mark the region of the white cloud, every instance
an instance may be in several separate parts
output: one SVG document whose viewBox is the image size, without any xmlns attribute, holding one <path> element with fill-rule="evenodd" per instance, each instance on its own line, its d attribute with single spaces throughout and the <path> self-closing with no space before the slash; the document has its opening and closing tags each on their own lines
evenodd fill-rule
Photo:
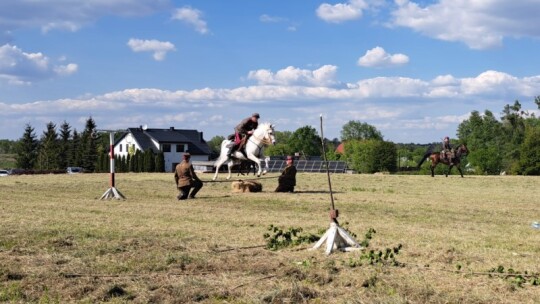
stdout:
<svg viewBox="0 0 540 304">
<path fill-rule="evenodd" d="M 398 7 L 393 13 L 392 25 L 410 28 L 432 38 L 453 42 L 460 41 L 474 49 L 486 49 L 496 47 L 501 45 L 505 37 L 513 37 L 517 38 L 527 36 L 540 38 L 540 21 L 537 17 L 540 13 L 540 7 L 537 0 L 522 0 L 518 1 L 496 0 L 441 0 L 423 7 L 414 2 L 406 0 L 395 1 Z"/>
<path fill-rule="evenodd" d="M 285 29 L 290 32 L 294 32 L 297 31 L 298 24 L 294 22 L 290 22 L 289 19 L 281 17 L 276 16 L 272 16 L 265 14 L 264 14 L 259 17 L 259 21 L 263 23 L 283 24 L 283 23 L 287 24 Z"/>
<path fill-rule="evenodd" d="M 447 85 L 456 85 L 458 82 L 458 80 L 451 75 L 440 75 L 433 79 L 432 82 L 435 85 L 442 85 L 440 86 Z"/>
<path fill-rule="evenodd" d="M 191 107 L 209 106 L 214 107 L 228 106 L 232 102 L 246 103 L 261 102 L 270 102 L 282 100 L 305 102 L 327 100 L 333 100 L 337 102 L 351 102 L 364 100 L 399 99 L 407 99 L 411 97 L 426 102 L 434 99 L 429 93 L 440 87 L 450 85 L 454 91 L 460 94 L 459 99 L 464 100 L 481 97 L 494 90 L 504 90 L 506 94 L 520 96 L 522 88 L 527 88 L 534 93 L 528 96 L 533 97 L 540 89 L 540 76 L 524 78 L 518 78 L 507 74 L 494 71 L 487 71 L 475 77 L 471 78 L 456 79 L 455 82 L 439 84 L 418 79 L 399 77 L 380 77 L 360 80 L 346 88 L 334 88 L 323 85 L 315 86 L 309 84 L 290 86 L 291 82 L 297 82 L 297 76 L 281 78 L 284 83 L 271 85 L 261 84 L 255 86 L 231 88 L 231 89 L 206 88 L 188 91 L 184 90 L 172 91 L 156 89 L 129 89 L 112 92 L 98 96 L 87 96 L 76 99 L 64 99 L 60 100 L 25 104 L 9 105 L 4 104 L 3 109 L 11 113 L 24 112 L 33 109 L 41 110 L 47 108 L 56 109 L 60 106 L 64 109 L 80 108 L 85 109 L 96 109 L 105 105 L 124 108 L 147 106 L 160 106 L 168 109 L 180 106 Z M 374 108 L 365 107 L 359 112 L 368 113 L 365 115 L 390 118 L 396 116 L 399 111 L 389 108 L 376 114 Z M 289 67 L 280 71 L 264 81 L 276 82 L 277 75 L 282 73 L 305 76 L 305 71 Z M 316 81 L 317 76 L 313 76 L 320 70 L 311 71 L 311 81 Z M 453 78 L 452 76 L 446 75 L 440 77 Z M 47 106 L 37 107 L 41 104 L 48 104 Z M 325 66 L 331 70 L 333 66 Z M 218 112 L 214 115 L 223 115 Z M 347 111 L 352 113 L 356 111 Z"/>
<path fill-rule="evenodd" d="M 263 69 L 249 72 L 248 79 L 256 80 L 261 85 L 283 85 L 287 86 L 296 85 L 321 86 L 331 86 L 337 83 L 334 79 L 337 71 L 337 67 L 332 65 L 325 65 L 313 71 L 311 70 L 301 69 L 291 66 L 273 73 L 272 71 Z"/>
<path fill-rule="evenodd" d="M 318 17 L 323 20 L 327 22 L 334 23 L 340 23 L 346 21 L 362 18 L 363 10 L 368 8 L 368 4 L 363 0 L 350 0 L 346 3 L 338 3 L 333 5 L 326 3 L 321 4 L 316 11 Z"/>
<path fill-rule="evenodd" d="M 373 98 L 404 97 L 422 96 L 425 91 L 429 88 L 429 84 L 423 80 L 404 77 L 377 77 L 375 78 L 367 79 L 357 82 L 357 96 L 365 98 Z"/>
<path fill-rule="evenodd" d="M 60 75 L 64 76 L 72 74 L 78 71 L 78 65 L 76 64 L 71 63 L 67 65 L 63 65 L 55 67 L 54 70 L 58 75 Z"/>
<path fill-rule="evenodd" d="M 264 14 L 259 17 L 259 19 L 260 21 L 266 23 L 277 23 L 285 21 L 287 21 L 285 18 L 273 16 L 270 16 L 266 14 Z"/>
<path fill-rule="evenodd" d="M 435 136 L 452 135 L 459 123 L 468 118 L 471 109 L 484 111 L 486 104 L 493 106 L 495 102 L 499 104 L 493 111 L 498 111 L 507 103 L 515 99 L 530 101 L 540 92 L 540 76 L 518 77 L 496 71 L 486 71 L 474 77 L 458 78 L 451 75 L 442 75 L 430 80 L 402 77 L 381 77 L 362 79 L 347 85 L 336 86 L 336 66 L 329 65 L 313 70 L 306 70 L 290 67 L 274 72 L 267 70 L 252 71 L 252 76 L 258 83 L 251 86 L 227 88 L 204 88 L 193 90 L 179 90 L 173 91 L 148 88 L 136 88 L 110 92 L 102 95 L 14 104 L 0 103 L 0 138 L 10 137 L 5 130 L 12 130 L 14 125 L 20 126 L 21 134 L 25 123 L 29 122 L 38 129 L 50 121 L 79 121 L 82 129 L 89 112 L 102 128 L 123 128 L 147 124 L 152 127 L 170 127 L 171 123 L 180 128 L 195 128 L 205 132 L 206 136 L 215 134 L 225 136 L 237 122 L 230 118 L 239 116 L 238 109 L 249 108 L 260 113 L 271 122 L 279 122 L 279 130 L 293 130 L 307 124 L 318 124 L 319 113 L 325 113 L 329 123 L 329 138 L 336 136 L 345 121 L 355 119 L 360 119 L 388 132 L 384 132 L 385 138 L 400 142 L 429 142 Z M 182 114 L 175 114 L 180 107 Z M 10 61 L 0 60 L 3 65 Z"/>
<path fill-rule="evenodd" d="M 413 98 L 418 101 L 427 102 L 434 99 L 430 93 L 439 88 L 449 88 L 453 92 L 459 94 L 459 97 L 450 96 L 455 101 L 486 97 L 491 98 L 491 92 L 496 91 L 500 94 L 535 97 L 540 89 L 540 76 L 520 78 L 496 71 L 487 71 L 475 77 L 458 79 L 448 74 L 435 79 L 445 78 L 453 80 L 445 82 L 426 81 L 419 79 L 400 77 L 379 77 L 360 80 L 346 87 L 332 87 L 334 77 L 316 76 L 317 74 L 326 75 L 326 70 L 333 70 L 335 66 L 323 66 L 320 70 L 310 71 L 289 67 L 263 77 L 258 85 L 226 89 L 214 88 L 205 88 L 187 91 L 183 90 L 172 91 L 157 89 L 143 89 L 137 88 L 111 92 L 98 96 L 84 96 L 77 99 L 66 99 L 37 103 L 42 104 L 48 103 L 56 105 L 50 109 L 57 109 L 59 104 L 64 108 L 77 108 L 82 107 L 86 109 L 100 107 L 106 104 L 116 107 L 159 106 L 167 108 L 175 108 L 179 105 L 189 107 L 209 106 L 214 107 L 228 106 L 231 102 L 246 103 L 269 102 L 284 100 L 310 103 L 311 101 L 332 100 L 338 102 L 352 102 L 365 100 L 404 99 Z M 36 103 L 28 104 L 5 105 L 5 110 L 9 109 L 10 113 L 35 109 Z M 383 117 L 392 117 L 397 110 L 391 108 L 376 115 Z M 368 108 L 363 108 L 361 112 L 376 114 Z M 259 77 L 263 70 L 259 70 L 252 75 Z M 299 78 L 304 78 L 304 84 L 299 84 Z M 523 95 L 524 88 L 531 94 Z M 319 85 L 313 84 L 319 81 Z M 444 98 L 449 96 L 437 96 Z"/>
<path fill-rule="evenodd" d="M 486 71 L 474 78 L 465 78 L 461 80 L 461 84 L 462 92 L 466 94 L 484 94 L 507 91 L 509 89 L 515 90 L 519 88 L 520 81 L 518 78 L 502 72 L 492 71 Z"/>
<path fill-rule="evenodd" d="M 188 24 L 189 25 L 194 27 L 196 31 L 202 34 L 208 34 L 209 32 L 206 21 L 202 19 L 202 13 L 200 10 L 194 9 L 188 6 L 186 6 L 175 10 L 172 17 L 173 20 L 178 20 Z"/>
<path fill-rule="evenodd" d="M 68 21 L 52 21 L 54 22 L 49 22 L 44 24 L 41 26 L 42 32 L 46 33 L 53 30 L 57 29 L 60 30 L 64 30 L 72 32 L 78 31 L 81 27 L 83 25 L 76 22 Z"/>
<path fill-rule="evenodd" d="M 378 46 L 370 50 L 366 51 L 365 55 L 359 58 L 357 62 L 358 66 L 371 67 L 383 67 L 398 66 L 403 65 L 409 62 L 409 57 L 403 54 L 389 54 L 381 47 Z"/>
<path fill-rule="evenodd" d="M 360 110 L 338 111 L 337 114 L 339 116 L 343 116 L 350 117 L 351 120 L 360 120 L 364 121 L 367 120 L 390 119 L 394 119 L 398 117 L 402 114 L 402 110 L 394 108 L 388 108 L 384 106 L 367 105 Z"/>
<path fill-rule="evenodd" d="M 164 42 L 156 40 L 149 40 L 133 39 L 133 38 L 128 41 L 127 45 L 135 52 L 153 52 L 153 56 L 155 60 L 160 61 L 164 60 L 166 56 L 167 52 L 176 50 L 174 45 L 170 42 Z"/>
<path fill-rule="evenodd" d="M 56 29 L 72 31 L 76 31 L 83 26 L 93 22 L 106 15 L 131 16 L 147 15 L 166 8 L 169 6 L 169 0 L 129 0 L 115 1 L 93 0 L 80 0 L 76 1 L 54 0 L 41 1 L 27 0 L 2 0 L 0 3 L 0 32 L 9 31 L 21 28 L 41 28 L 42 32 L 47 32 Z"/>
<path fill-rule="evenodd" d="M 33 82 L 52 78 L 56 76 L 70 75 L 77 71 L 77 65 L 72 63 L 65 65 L 55 65 L 50 63 L 50 59 L 41 53 L 28 53 L 23 51 L 17 47 L 9 44 L 6 44 L 0 47 L 0 79 L 5 79 L 11 84 L 30 84 Z"/>
</svg>

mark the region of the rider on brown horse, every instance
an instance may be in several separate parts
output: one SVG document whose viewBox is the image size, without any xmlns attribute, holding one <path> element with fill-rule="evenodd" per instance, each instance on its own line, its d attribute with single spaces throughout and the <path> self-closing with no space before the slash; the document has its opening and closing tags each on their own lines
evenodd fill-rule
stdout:
<svg viewBox="0 0 540 304">
<path fill-rule="evenodd" d="M 448 135 L 444 137 L 442 144 L 441 159 L 444 160 L 446 160 L 448 156 L 448 160 L 451 166 L 453 164 L 454 152 L 451 146 Z"/>
</svg>

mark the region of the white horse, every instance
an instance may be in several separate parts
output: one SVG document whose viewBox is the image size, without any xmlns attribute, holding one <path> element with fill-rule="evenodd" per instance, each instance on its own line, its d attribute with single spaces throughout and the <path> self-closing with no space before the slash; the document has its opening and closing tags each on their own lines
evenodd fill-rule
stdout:
<svg viewBox="0 0 540 304">
<path fill-rule="evenodd" d="M 227 162 L 228 168 L 228 173 L 227 180 L 231 178 L 231 170 L 233 165 L 239 163 L 243 160 L 252 160 L 257 166 L 257 176 L 260 177 L 261 173 L 266 175 L 268 168 L 268 159 L 264 157 L 264 147 L 270 144 L 275 145 L 274 126 L 269 123 L 264 123 L 259 125 L 252 135 L 248 139 L 245 145 L 246 157 L 242 152 L 238 151 L 232 152 L 230 159 L 227 155 L 227 145 L 231 144 L 233 141 L 225 139 L 222 143 L 219 158 L 215 161 L 214 165 L 216 168 L 215 174 L 212 180 L 216 180 L 218 175 L 219 170 L 222 165 Z M 262 171 L 260 158 L 264 158 L 265 162 L 265 166 L 264 171 Z"/>
</svg>

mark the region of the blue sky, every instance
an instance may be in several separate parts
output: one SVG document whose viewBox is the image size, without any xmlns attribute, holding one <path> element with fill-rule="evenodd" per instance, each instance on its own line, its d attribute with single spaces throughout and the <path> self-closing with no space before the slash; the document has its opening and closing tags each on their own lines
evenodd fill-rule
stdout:
<svg viewBox="0 0 540 304">
<path fill-rule="evenodd" d="M 439 140 L 446 135 L 455 138 L 457 126 L 474 110 L 490 110 L 498 116 L 505 105 L 519 100 L 525 110 L 539 114 L 533 98 L 540 94 L 540 0 L 467 0 L 414 1 L 357 0 L 341 1 L 239 0 L 229 1 L 207 0 L 188 1 L 168 0 L 1 0 L 0 5 L 0 139 L 19 139 L 29 123 L 40 137 L 47 123 L 52 122 L 59 126 L 65 121 L 80 132 L 90 115 L 101 129 L 123 129 L 145 125 L 151 128 L 173 127 L 203 131 L 207 141 L 216 135 L 228 136 L 239 121 L 254 112 L 261 113 L 261 121 L 275 123 L 277 131 L 293 131 L 308 124 L 319 130 L 319 116 L 323 113 L 326 138 L 339 138 L 343 125 L 352 119 L 366 122 L 378 128 L 387 141 L 425 143 Z"/>
</svg>

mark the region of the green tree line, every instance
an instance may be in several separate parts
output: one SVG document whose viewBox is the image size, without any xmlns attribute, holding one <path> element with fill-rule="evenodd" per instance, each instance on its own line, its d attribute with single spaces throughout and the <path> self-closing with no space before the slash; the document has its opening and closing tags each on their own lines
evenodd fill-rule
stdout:
<svg viewBox="0 0 540 304">
<path fill-rule="evenodd" d="M 468 119 L 464 121 L 458 126 L 457 133 L 460 140 L 468 146 L 470 154 L 467 158 L 474 170 L 478 174 L 499 174 L 504 171 L 508 174 L 531 175 L 540 175 L 540 119 L 533 113 L 523 110 L 520 102 L 516 100 L 513 104 L 507 104 L 503 109 L 499 120 L 490 110 L 485 110 L 482 114 L 477 111 L 473 111 Z M 540 97 L 536 97 L 534 101 L 540 110 Z"/>
<path fill-rule="evenodd" d="M 469 153 L 462 160 L 469 174 L 495 174 L 540 175 L 540 119 L 533 114 L 523 110 L 520 101 L 505 105 L 498 120 L 488 109 L 482 115 L 477 111 L 471 112 L 469 118 L 460 123 L 457 130 L 457 138 L 450 139 L 454 147 L 462 143 L 468 145 Z M 416 167 L 428 150 L 440 151 L 441 143 L 416 144 L 412 143 L 406 144 L 385 141 L 381 132 L 367 123 L 358 121 L 350 121 L 342 127 L 340 139 L 324 139 L 327 160 L 345 160 L 350 168 L 360 173 L 408 171 L 424 174 L 428 174 L 428 161 L 418 171 Z M 276 145 L 266 149 L 265 154 L 272 156 L 294 155 L 307 156 L 321 156 L 322 152 L 321 140 L 315 129 L 309 126 L 305 126 L 295 131 L 276 131 Z M 224 137 L 215 137 L 210 142 L 211 149 L 219 154 L 219 145 Z M 343 142 L 343 153 L 336 153 L 336 147 Z M 440 165 L 436 170 L 439 174 L 448 169 Z M 536 97 L 534 102 L 540 110 L 540 97 Z"/>
<path fill-rule="evenodd" d="M 540 119 L 533 113 L 523 110 L 520 102 L 516 100 L 513 104 L 505 105 L 498 119 L 491 111 L 486 110 L 482 113 L 475 111 L 457 127 L 457 138 L 450 139 L 454 146 L 463 143 L 468 146 L 469 152 L 461 162 L 467 167 L 468 174 L 497 174 L 540 175 Z M 361 173 L 413 171 L 426 152 L 435 146 L 440 147 L 440 143 L 418 144 L 402 144 L 385 141 L 381 132 L 373 126 L 361 121 L 352 120 L 343 125 L 340 139 L 321 139 L 316 129 L 311 126 L 304 126 L 294 131 L 275 131 L 276 145 L 267 147 L 264 154 L 272 156 L 297 155 L 301 158 L 323 157 L 321 144 L 325 144 L 326 160 L 345 160 L 351 169 Z M 91 117 L 87 120 L 84 131 L 71 130 L 71 126 L 64 121 L 57 130 L 56 125 L 50 121 L 39 139 L 35 135 L 33 127 L 27 124 L 20 140 L 16 141 L 0 140 L 0 154 L 15 153 L 18 168 L 44 170 L 62 170 L 69 166 L 81 167 L 88 172 L 109 172 L 108 136 L 96 136 L 96 124 Z M 117 172 L 164 172 L 164 154 L 150 151 L 131 151 L 127 157 L 116 157 L 115 168 Z M 216 136 L 207 142 L 214 158 L 218 155 L 224 136 Z M 428 162 L 418 172 L 422 174 L 427 173 Z M 536 97 L 534 102 L 540 110 L 540 97 Z M 338 152 L 337 148 L 341 143 L 343 148 Z M 439 171 L 445 169 L 440 165 Z M 119 132 L 115 136 L 119 136 L 123 133 Z"/>
<path fill-rule="evenodd" d="M 5 151 L 15 153 L 16 167 L 25 170 L 37 170 L 46 172 L 57 171 L 63 171 L 68 167 L 81 167 L 86 172 L 110 172 L 110 157 L 109 152 L 110 140 L 108 134 L 98 133 L 95 121 L 90 117 L 86 122 L 84 131 L 79 132 L 64 121 L 58 129 L 53 122 L 47 123 L 46 128 L 40 138 L 36 137 L 35 130 L 30 124 L 26 125 L 22 136 L 17 142 L 3 141 L 2 147 Z M 164 157 L 162 152 L 156 154 L 152 150 L 144 151 L 136 150 L 129 153 L 128 157 L 121 157 L 115 156 L 115 172 L 164 172 Z M 115 137 L 121 136 L 124 132 L 116 132 Z"/>
</svg>

